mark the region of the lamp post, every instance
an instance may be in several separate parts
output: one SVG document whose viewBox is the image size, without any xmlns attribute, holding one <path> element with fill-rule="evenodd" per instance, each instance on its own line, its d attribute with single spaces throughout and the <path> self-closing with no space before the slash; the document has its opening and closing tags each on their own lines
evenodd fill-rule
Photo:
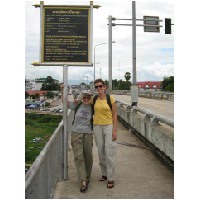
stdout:
<svg viewBox="0 0 200 200">
<path fill-rule="evenodd" d="M 95 82 L 95 49 L 96 47 L 107 43 L 99 43 L 101 44 L 94 45 L 94 80 Z M 94 87 L 94 82 L 93 84 Z"/>
<path fill-rule="evenodd" d="M 95 80 L 95 49 L 96 47 L 107 43 L 99 43 L 101 44 L 94 45 L 94 82 Z M 116 43 L 116 41 L 112 41 L 111 43 Z M 97 64 L 97 63 L 96 62 L 96 64 Z M 93 83 L 93 85 L 94 85 L 94 84 Z"/>
</svg>

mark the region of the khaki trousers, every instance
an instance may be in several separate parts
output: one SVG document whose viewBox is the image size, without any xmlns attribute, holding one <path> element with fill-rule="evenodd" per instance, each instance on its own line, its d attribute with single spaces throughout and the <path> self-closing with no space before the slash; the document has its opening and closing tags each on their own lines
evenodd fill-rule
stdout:
<svg viewBox="0 0 200 200">
<path fill-rule="evenodd" d="M 77 170 L 78 178 L 81 181 L 90 179 L 92 169 L 93 161 L 92 146 L 93 148 L 93 134 L 81 133 L 74 133 L 74 131 L 71 135 L 71 143 L 74 155 L 74 162 Z"/>
<path fill-rule="evenodd" d="M 110 180 L 114 180 L 115 176 L 115 170 L 116 156 L 116 152 L 117 142 L 112 140 L 112 130 L 113 126 L 112 124 L 110 125 L 94 125 L 93 128 L 95 140 L 98 149 L 99 159 L 99 163 L 101 170 L 103 176 L 107 176 L 107 179 Z"/>
</svg>

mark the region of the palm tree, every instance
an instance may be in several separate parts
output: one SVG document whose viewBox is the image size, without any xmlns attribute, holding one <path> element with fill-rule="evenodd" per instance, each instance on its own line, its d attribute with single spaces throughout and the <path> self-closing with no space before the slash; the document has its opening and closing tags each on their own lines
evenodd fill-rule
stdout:
<svg viewBox="0 0 200 200">
<path fill-rule="evenodd" d="M 131 79 L 131 73 L 130 72 L 126 72 L 124 76 L 127 82 L 128 81 Z"/>
</svg>

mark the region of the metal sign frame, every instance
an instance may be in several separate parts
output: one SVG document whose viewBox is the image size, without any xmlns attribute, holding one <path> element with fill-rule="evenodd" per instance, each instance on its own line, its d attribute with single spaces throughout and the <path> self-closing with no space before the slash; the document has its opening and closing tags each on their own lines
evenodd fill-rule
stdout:
<svg viewBox="0 0 200 200">
<path fill-rule="evenodd" d="M 40 55 L 40 62 L 35 65 L 42 65 L 55 66 L 59 65 L 78 66 L 92 66 L 92 56 L 93 34 L 93 17 L 92 6 L 72 6 L 74 5 L 66 6 L 58 6 L 46 5 L 40 4 L 40 11 L 41 9 L 40 18 L 41 22 Z"/>
<path fill-rule="evenodd" d="M 143 23 L 144 28 L 144 32 L 155 32 L 159 33 L 160 31 L 160 21 L 162 20 L 159 20 L 159 16 L 143 16 L 144 25 Z"/>
</svg>

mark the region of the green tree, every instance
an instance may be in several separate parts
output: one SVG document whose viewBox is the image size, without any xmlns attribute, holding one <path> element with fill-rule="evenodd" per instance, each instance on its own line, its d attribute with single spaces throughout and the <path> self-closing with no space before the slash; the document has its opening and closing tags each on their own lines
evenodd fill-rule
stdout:
<svg viewBox="0 0 200 200">
<path fill-rule="evenodd" d="M 25 98 L 26 100 L 29 96 L 28 92 L 25 91 Z"/>
<path fill-rule="evenodd" d="M 48 99 L 51 98 L 55 97 L 54 96 L 54 93 L 50 91 L 48 91 L 46 95 Z"/>
<path fill-rule="evenodd" d="M 54 80 L 51 76 L 47 76 L 45 83 L 42 84 L 41 90 L 52 91 L 60 91 L 60 85 L 56 82 Z"/>
<path fill-rule="evenodd" d="M 124 76 L 127 82 L 128 81 L 131 79 L 131 73 L 130 72 L 126 72 Z"/>
<path fill-rule="evenodd" d="M 174 76 L 169 76 L 171 77 L 164 77 L 164 79 L 161 84 L 161 87 L 163 91 L 175 92 L 174 91 Z"/>
<path fill-rule="evenodd" d="M 112 80 L 112 84 L 114 91 L 115 89 L 118 90 L 118 83 L 117 79 L 113 79 L 115 80 Z"/>
</svg>

